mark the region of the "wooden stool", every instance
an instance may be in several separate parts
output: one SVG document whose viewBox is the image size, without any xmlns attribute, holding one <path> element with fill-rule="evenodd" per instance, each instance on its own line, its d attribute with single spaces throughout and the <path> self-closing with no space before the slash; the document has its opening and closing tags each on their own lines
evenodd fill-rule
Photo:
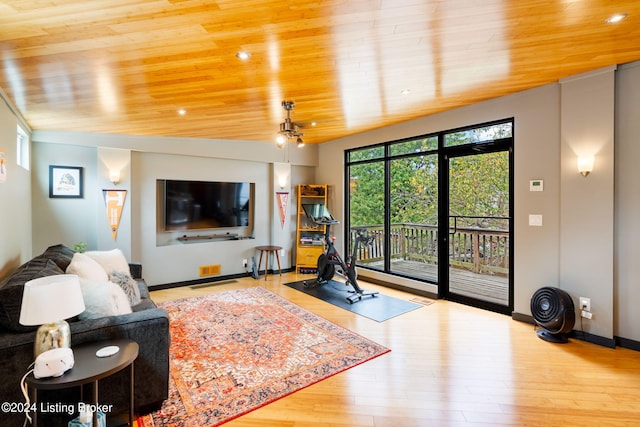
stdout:
<svg viewBox="0 0 640 427">
<path fill-rule="evenodd" d="M 262 261 L 263 255 L 266 251 L 265 272 L 265 281 L 267 278 L 269 259 L 269 254 L 274 252 L 278 267 L 279 273 L 281 276 L 281 270 L 279 256 L 279 251 L 283 248 L 279 246 L 273 246 L 269 245 L 267 246 L 257 246 L 256 249 L 260 251 L 260 254 L 258 268 L 258 275 L 259 273 Z"/>
</svg>

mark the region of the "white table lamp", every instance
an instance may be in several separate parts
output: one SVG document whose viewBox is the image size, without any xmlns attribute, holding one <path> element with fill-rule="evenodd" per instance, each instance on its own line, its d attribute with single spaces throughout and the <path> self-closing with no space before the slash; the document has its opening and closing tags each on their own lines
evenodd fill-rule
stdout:
<svg viewBox="0 0 640 427">
<path fill-rule="evenodd" d="M 34 347 L 34 356 L 36 357 L 45 351 L 63 347 L 70 347 L 70 325 L 64 320 L 82 313 L 85 309 L 80 285 L 77 275 L 61 274 L 36 279 L 25 282 L 19 323 L 23 325 L 41 325 L 37 332 Z"/>
</svg>

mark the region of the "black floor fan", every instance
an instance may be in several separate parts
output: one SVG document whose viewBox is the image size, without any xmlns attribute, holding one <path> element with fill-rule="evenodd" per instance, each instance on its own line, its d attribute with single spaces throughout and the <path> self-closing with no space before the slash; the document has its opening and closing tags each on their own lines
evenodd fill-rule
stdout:
<svg viewBox="0 0 640 427">
<path fill-rule="evenodd" d="M 531 309 L 532 315 L 535 321 L 542 329 L 537 331 L 537 336 L 544 340 L 555 343 L 568 343 L 568 338 L 567 334 L 572 331 L 575 321 L 575 313 L 573 301 L 570 295 L 566 292 L 558 288 L 552 287 L 542 287 L 533 294 L 531 301 Z"/>
</svg>

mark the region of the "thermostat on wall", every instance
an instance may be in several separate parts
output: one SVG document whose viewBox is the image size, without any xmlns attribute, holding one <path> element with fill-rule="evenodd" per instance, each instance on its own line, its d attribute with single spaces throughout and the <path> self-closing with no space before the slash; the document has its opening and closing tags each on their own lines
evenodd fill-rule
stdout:
<svg viewBox="0 0 640 427">
<path fill-rule="evenodd" d="M 531 192 L 538 191 L 543 191 L 543 180 L 539 179 L 535 179 L 537 180 L 530 180 L 530 190 Z"/>
</svg>

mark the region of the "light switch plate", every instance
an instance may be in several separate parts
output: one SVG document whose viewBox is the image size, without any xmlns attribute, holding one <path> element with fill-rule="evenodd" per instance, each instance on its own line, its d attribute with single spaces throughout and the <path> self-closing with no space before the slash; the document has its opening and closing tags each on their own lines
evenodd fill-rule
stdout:
<svg viewBox="0 0 640 427">
<path fill-rule="evenodd" d="M 542 226 L 543 224 L 543 218 L 541 214 L 530 214 L 529 217 L 529 225 L 532 226 Z"/>
</svg>

